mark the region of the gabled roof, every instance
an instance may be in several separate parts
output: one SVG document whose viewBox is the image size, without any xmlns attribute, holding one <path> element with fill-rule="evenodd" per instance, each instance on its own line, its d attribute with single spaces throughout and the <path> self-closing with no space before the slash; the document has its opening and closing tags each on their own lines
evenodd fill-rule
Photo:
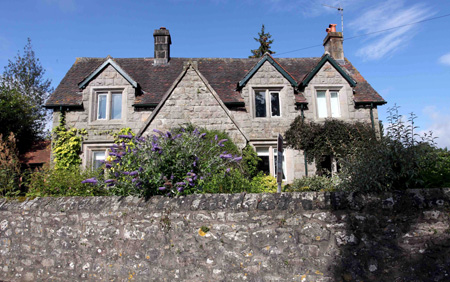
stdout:
<svg viewBox="0 0 450 282">
<path fill-rule="evenodd" d="M 238 89 L 240 89 L 246 85 L 246 84 L 251 78 L 259 69 L 263 64 L 267 61 L 279 72 L 290 82 L 293 87 L 297 87 L 298 85 L 294 78 L 267 52 L 266 52 L 256 65 L 252 68 L 238 84 Z"/>
<path fill-rule="evenodd" d="M 249 139 L 246 135 L 241 129 L 241 128 L 233 117 L 230 113 L 221 99 L 215 91 L 210 85 L 206 79 L 199 71 L 197 67 L 190 61 L 185 65 L 184 70 L 179 74 L 179 75 L 170 88 L 161 100 L 161 101 L 157 106 L 152 112 L 152 113 L 146 121 L 144 125 L 136 135 L 140 137 L 143 134 L 154 119 L 158 114 L 160 110 L 164 105 L 168 98 L 172 95 L 173 91 L 181 80 L 182 80 L 189 68 L 193 69 L 208 89 L 219 105 L 221 107 L 228 117 L 245 139 L 248 143 Z"/>
<path fill-rule="evenodd" d="M 343 70 L 339 64 L 328 54 L 324 54 L 321 59 L 318 63 L 305 78 L 300 84 L 302 87 L 306 87 L 312 79 L 320 70 L 327 62 L 331 64 L 347 81 L 352 87 L 355 87 L 357 83 L 347 72 Z"/>
<path fill-rule="evenodd" d="M 132 79 L 112 58 L 108 57 L 108 59 L 101 65 L 82 81 L 77 86 L 81 89 L 85 88 L 88 83 L 100 73 L 108 66 L 110 65 L 120 74 L 135 88 L 138 86 L 137 82 Z"/>
<path fill-rule="evenodd" d="M 183 70 L 183 65 L 188 61 L 196 61 L 198 70 L 207 80 L 210 85 L 226 105 L 242 105 L 244 101 L 236 87 L 237 83 L 244 79 L 258 63 L 262 59 L 246 58 L 171 58 L 168 64 L 155 66 L 153 58 L 117 58 L 113 60 L 138 86 L 134 106 L 157 106 Z M 46 107 L 58 107 L 62 106 L 73 107 L 82 106 L 82 91 L 78 85 L 104 64 L 110 58 L 77 58 L 77 59 L 46 103 Z M 354 99 L 356 103 L 374 103 L 381 104 L 386 103 L 383 99 L 358 72 L 349 61 L 345 60 L 344 65 L 339 65 L 349 76 L 357 82 L 354 92 Z M 323 58 L 313 57 L 311 58 L 277 58 L 276 63 L 298 83 L 304 81 L 307 77 Z M 307 103 L 303 95 L 300 93 L 295 95 L 297 103 Z"/>
</svg>

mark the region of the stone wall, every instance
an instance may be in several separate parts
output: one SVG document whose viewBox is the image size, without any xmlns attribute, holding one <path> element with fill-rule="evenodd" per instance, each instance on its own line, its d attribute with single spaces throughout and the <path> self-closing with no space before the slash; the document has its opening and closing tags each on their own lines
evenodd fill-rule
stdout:
<svg viewBox="0 0 450 282">
<path fill-rule="evenodd" d="M 51 198 L 39 198 L 24 202 L 0 199 L 0 280 L 7 281 L 251 281 L 450 281 L 450 238 L 449 219 L 450 189 L 431 189 L 368 195 L 353 193 L 311 193 L 198 195 L 176 198 L 153 197 L 147 201 L 133 197 Z"/>
</svg>

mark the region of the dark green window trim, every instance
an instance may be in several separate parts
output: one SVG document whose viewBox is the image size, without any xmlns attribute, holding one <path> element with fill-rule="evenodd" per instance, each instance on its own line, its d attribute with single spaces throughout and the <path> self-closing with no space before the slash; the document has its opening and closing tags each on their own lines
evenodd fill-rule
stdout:
<svg viewBox="0 0 450 282">
<path fill-rule="evenodd" d="M 298 84 L 293 77 L 282 68 L 270 55 L 266 54 L 265 54 L 261 60 L 254 66 L 240 82 L 239 80 L 238 87 L 236 88 L 240 89 L 246 85 L 246 84 L 250 79 L 259 69 L 266 61 L 269 61 L 277 70 L 279 72 L 290 82 L 293 87 L 298 87 Z"/>
</svg>

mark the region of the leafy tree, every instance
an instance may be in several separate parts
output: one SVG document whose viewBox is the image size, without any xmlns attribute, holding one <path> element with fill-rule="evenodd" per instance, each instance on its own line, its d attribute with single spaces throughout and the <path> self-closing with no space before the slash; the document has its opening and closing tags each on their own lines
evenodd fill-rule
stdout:
<svg viewBox="0 0 450 282">
<path fill-rule="evenodd" d="M 19 132 L 13 132 L 17 134 L 19 146 L 19 152 L 23 153 L 26 148 L 27 143 L 35 141 L 37 137 L 42 136 L 45 128 L 45 124 L 48 118 L 47 110 L 44 108 L 44 104 L 49 95 L 53 90 L 51 86 L 51 80 L 44 78 L 45 71 L 40 62 L 36 57 L 31 45 L 31 41 L 28 37 L 28 41 L 24 48 L 23 53 L 18 52 L 13 61 L 9 60 L 8 64 L 5 68 L 1 80 L 2 91 L 10 92 L 13 91 L 21 95 L 21 99 L 15 96 L 15 100 L 22 100 L 26 101 L 27 109 L 26 113 L 27 117 L 33 119 L 33 126 L 29 128 L 32 132 L 25 138 L 20 136 Z M 21 118 L 19 114 L 9 118 Z M 0 120 L 3 125 L 3 120 Z"/>
<path fill-rule="evenodd" d="M 254 38 L 254 40 L 261 44 L 260 45 L 258 49 L 251 50 L 252 55 L 248 57 L 251 58 L 258 58 L 262 57 L 267 51 L 270 54 L 275 54 L 275 52 L 269 49 L 272 47 L 270 46 L 273 42 L 273 40 L 270 40 L 271 36 L 270 33 L 266 33 L 264 24 L 263 23 L 261 30 L 262 31 L 258 33 L 259 38 Z"/>
<path fill-rule="evenodd" d="M 33 141 L 37 139 L 38 135 L 41 131 L 41 125 L 35 111 L 33 110 L 33 106 L 29 99 L 19 93 L 16 89 L 7 87 L 4 85 L 0 85 L 0 135 L 3 135 L 3 141 L 6 141 L 6 139 L 11 133 L 15 134 L 17 141 L 17 148 L 19 152 L 25 152 L 32 145 Z"/>
</svg>

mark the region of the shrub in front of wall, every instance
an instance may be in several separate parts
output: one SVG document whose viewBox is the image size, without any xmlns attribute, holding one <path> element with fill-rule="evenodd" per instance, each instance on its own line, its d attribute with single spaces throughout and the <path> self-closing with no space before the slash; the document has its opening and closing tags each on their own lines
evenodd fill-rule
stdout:
<svg viewBox="0 0 450 282">
<path fill-rule="evenodd" d="M 56 169 L 47 167 L 29 173 L 27 180 L 28 191 L 26 196 L 31 197 L 62 196 L 100 196 L 109 194 L 107 190 L 100 186 L 95 186 L 88 184 L 82 183 L 82 181 L 88 178 L 102 179 L 102 171 L 84 170 L 78 167 L 72 167 L 65 169 Z"/>
<path fill-rule="evenodd" d="M 136 138 L 131 135 L 121 135 L 120 138 L 128 138 L 130 142 L 118 145 L 116 144 L 111 148 L 110 157 L 105 164 L 107 178 L 104 182 L 94 178 L 88 179 L 82 182 L 97 185 L 106 185 L 114 195 L 133 195 L 147 197 L 155 195 L 182 195 L 194 193 L 201 193 L 209 189 L 206 183 L 215 177 L 231 173 L 232 169 L 241 169 L 239 164 L 242 157 L 234 154 L 227 150 L 228 138 L 220 139 L 217 133 L 211 136 L 210 132 L 189 127 L 184 127 L 165 132 L 154 130 L 155 134 L 145 138 Z M 228 148 L 234 147 L 228 144 Z"/>
<path fill-rule="evenodd" d="M 200 187 L 200 192 L 205 193 L 233 193 L 250 192 L 250 182 L 243 172 L 239 167 L 234 167 L 224 171 L 220 171 L 216 173 L 209 178 L 204 181 Z"/>
<path fill-rule="evenodd" d="M 251 180 L 250 187 L 250 191 L 253 193 L 276 193 L 277 191 L 278 186 L 277 181 L 275 177 L 271 175 L 265 175 L 264 173 L 260 172 Z"/>
</svg>

